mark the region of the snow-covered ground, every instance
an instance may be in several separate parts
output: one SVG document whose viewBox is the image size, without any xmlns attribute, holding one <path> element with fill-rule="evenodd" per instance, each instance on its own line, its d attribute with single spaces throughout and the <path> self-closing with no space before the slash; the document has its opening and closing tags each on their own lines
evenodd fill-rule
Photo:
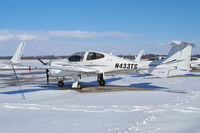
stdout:
<svg viewBox="0 0 200 133">
<path fill-rule="evenodd" d="M 45 83 L 35 83 L 29 84 L 23 83 L 21 86 L 25 93 L 26 100 L 22 100 L 18 87 L 6 84 L 2 77 L 0 80 L 0 132 L 3 133 L 64 133 L 68 132 L 71 133 L 150 133 L 199 133 L 200 131 L 200 73 L 193 73 L 185 77 L 179 77 L 163 79 L 161 78 L 150 78 L 134 75 L 118 75 L 114 77 L 107 76 L 106 79 L 107 85 L 111 85 L 122 86 L 121 89 L 122 90 L 124 86 L 132 88 L 141 88 L 141 91 L 117 91 L 105 92 L 81 93 L 79 91 L 67 89 L 62 89 L 55 87 L 56 83 L 51 83 L 49 87 L 45 86 Z M 96 86 L 96 77 L 84 77 L 80 80 L 84 84 Z M 72 81 L 66 81 L 65 84 L 70 84 Z"/>
</svg>

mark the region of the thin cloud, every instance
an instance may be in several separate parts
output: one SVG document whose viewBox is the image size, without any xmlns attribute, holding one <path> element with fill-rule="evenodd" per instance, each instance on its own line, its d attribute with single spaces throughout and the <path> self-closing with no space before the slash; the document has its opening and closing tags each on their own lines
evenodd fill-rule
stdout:
<svg viewBox="0 0 200 133">
<path fill-rule="evenodd" d="M 70 31 L 64 30 L 54 30 L 45 32 L 43 31 L 20 31 L 4 30 L 0 30 L 0 41 L 11 40 L 49 40 L 53 38 L 61 38 L 66 39 L 70 38 L 81 39 L 86 39 L 102 37 L 114 37 L 119 38 L 117 37 L 124 38 L 128 38 L 141 36 L 138 34 L 132 34 L 122 33 L 119 31 L 98 32 L 94 31 L 90 31 L 72 30 L 68 30 Z"/>
<path fill-rule="evenodd" d="M 157 46 L 168 46 L 168 43 L 162 42 L 157 44 L 155 45 Z"/>
<path fill-rule="evenodd" d="M 10 34 L 6 35 L 1 35 L 0 33 L 0 41 L 5 41 L 10 40 L 14 38 L 14 36 Z"/>
<path fill-rule="evenodd" d="M 118 32 L 113 31 L 103 32 L 96 32 L 82 31 L 78 30 L 70 31 L 59 30 L 61 31 L 50 31 L 48 32 L 51 37 L 67 38 L 75 38 L 79 39 L 84 38 L 90 38 L 105 37 L 121 37 L 125 38 L 130 37 L 134 37 L 137 35 L 135 34 L 129 34 Z"/>
<path fill-rule="evenodd" d="M 22 31 L 6 30 L 0 30 L 0 41 L 16 40 L 25 40 L 23 41 L 32 40 L 47 40 L 47 38 L 45 38 L 45 34 L 41 34 L 43 33 L 39 31 L 40 32 L 32 32 Z"/>
<path fill-rule="evenodd" d="M 20 34 L 15 36 L 19 39 L 17 40 L 38 40 L 39 38 L 39 36 L 28 34 Z"/>
</svg>

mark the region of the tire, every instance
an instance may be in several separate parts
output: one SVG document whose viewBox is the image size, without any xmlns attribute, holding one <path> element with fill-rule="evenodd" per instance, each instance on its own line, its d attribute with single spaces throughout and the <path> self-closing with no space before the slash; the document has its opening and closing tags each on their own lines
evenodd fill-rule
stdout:
<svg viewBox="0 0 200 133">
<path fill-rule="evenodd" d="M 99 84 L 99 86 L 105 86 L 105 81 L 103 77 L 103 73 L 99 73 L 101 74 L 98 74 L 97 81 Z"/>
<path fill-rule="evenodd" d="M 98 80 L 99 86 L 105 86 L 105 81 L 104 80 L 100 80 L 99 82 Z"/>
<path fill-rule="evenodd" d="M 64 82 L 62 81 L 58 81 L 58 85 L 59 87 L 63 87 L 64 86 Z"/>
</svg>

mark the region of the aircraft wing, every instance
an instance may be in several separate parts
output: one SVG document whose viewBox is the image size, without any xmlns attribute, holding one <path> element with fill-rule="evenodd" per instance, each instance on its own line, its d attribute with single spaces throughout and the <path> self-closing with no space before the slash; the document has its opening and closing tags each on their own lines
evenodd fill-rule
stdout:
<svg viewBox="0 0 200 133">
<path fill-rule="evenodd" d="M 68 66 L 54 66 L 39 64 L 30 64 L 20 63 L 16 65 L 19 66 L 25 66 L 32 67 L 40 69 L 52 69 L 61 70 L 74 72 L 81 73 L 97 73 L 98 71 L 99 70 L 89 68 L 84 66 L 66 65 Z"/>
</svg>

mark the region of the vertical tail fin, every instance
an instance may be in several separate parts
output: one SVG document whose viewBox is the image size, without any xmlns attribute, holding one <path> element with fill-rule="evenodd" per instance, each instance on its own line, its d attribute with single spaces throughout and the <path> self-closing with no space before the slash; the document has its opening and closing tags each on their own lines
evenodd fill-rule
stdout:
<svg viewBox="0 0 200 133">
<path fill-rule="evenodd" d="M 193 43 L 177 41 L 173 41 L 169 43 L 172 47 L 167 56 L 161 63 L 156 66 L 152 72 L 152 74 L 157 76 L 164 77 L 174 76 L 179 75 L 183 75 L 189 72 L 190 68 L 189 69 L 190 64 L 190 60 L 192 47 L 196 46 Z"/>
<path fill-rule="evenodd" d="M 135 59 L 135 61 L 139 62 L 141 60 L 144 50 L 141 50 L 138 55 Z"/>
<path fill-rule="evenodd" d="M 187 42 L 174 41 L 169 43 L 171 44 L 169 45 L 172 45 L 172 48 L 168 55 L 168 57 L 169 55 L 168 60 L 170 59 L 174 59 L 178 60 L 177 65 L 177 69 L 182 70 L 188 71 L 189 73 L 190 66 L 190 62 L 192 47 L 196 46 L 195 45 L 195 44 Z"/>
<path fill-rule="evenodd" d="M 25 46 L 25 42 L 23 42 L 25 41 L 21 42 L 16 51 L 14 55 L 11 60 L 11 63 L 15 64 L 20 63 L 22 54 L 23 52 L 23 50 Z"/>
</svg>

